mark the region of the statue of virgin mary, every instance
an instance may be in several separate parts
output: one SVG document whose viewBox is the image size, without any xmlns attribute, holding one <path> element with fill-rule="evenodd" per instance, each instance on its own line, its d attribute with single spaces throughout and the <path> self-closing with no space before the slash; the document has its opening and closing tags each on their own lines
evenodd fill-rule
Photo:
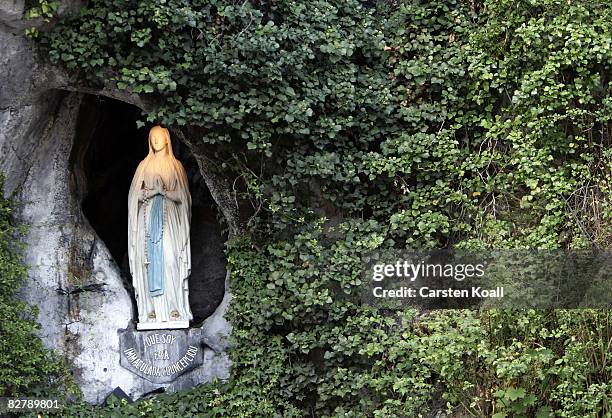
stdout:
<svg viewBox="0 0 612 418">
<path fill-rule="evenodd" d="M 192 317 L 188 299 L 188 278 L 191 268 L 190 238 L 191 200 L 186 173 L 181 163 L 174 157 L 168 130 L 156 125 L 150 130 L 148 139 L 149 151 L 144 160 L 138 165 L 130 187 L 128 199 L 128 254 L 138 312 L 138 329 L 158 329 L 187 328 Z"/>
</svg>

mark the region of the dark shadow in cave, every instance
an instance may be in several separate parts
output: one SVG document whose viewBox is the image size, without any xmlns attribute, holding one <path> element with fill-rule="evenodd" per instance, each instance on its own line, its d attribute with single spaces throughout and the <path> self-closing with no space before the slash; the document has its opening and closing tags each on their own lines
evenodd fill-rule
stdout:
<svg viewBox="0 0 612 418">
<path fill-rule="evenodd" d="M 127 197 L 132 178 L 139 163 L 148 153 L 147 137 L 151 125 L 138 129 L 135 124 L 141 113 L 137 107 L 116 100 L 88 95 L 84 99 L 80 108 L 76 134 L 70 159 L 77 197 L 81 203 L 84 214 L 93 228 L 106 245 L 120 270 L 124 284 L 132 297 L 133 318 L 136 318 L 136 309 L 127 253 Z M 177 138 L 171 138 L 175 156 L 182 162 L 188 175 L 192 200 L 191 246 L 192 256 L 192 271 L 189 280 L 190 304 L 196 324 L 212 314 L 223 298 L 226 270 L 226 260 L 223 249 L 226 238 L 217 219 L 216 206 L 201 176 L 196 162 L 187 147 L 179 142 Z"/>
</svg>

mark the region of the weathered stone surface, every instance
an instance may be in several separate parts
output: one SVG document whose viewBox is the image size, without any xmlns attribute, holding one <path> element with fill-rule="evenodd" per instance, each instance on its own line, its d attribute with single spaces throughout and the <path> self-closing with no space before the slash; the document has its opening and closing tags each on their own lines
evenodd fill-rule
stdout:
<svg viewBox="0 0 612 418">
<path fill-rule="evenodd" d="M 205 320 L 202 329 L 202 339 L 203 343 L 212 349 L 216 353 L 223 353 L 230 347 L 230 336 L 232 328 L 230 323 L 225 319 L 225 315 L 229 306 L 231 299 L 231 294 L 228 287 L 229 279 L 229 272 L 227 272 L 225 280 L 225 293 L 222 301 L 214 313 Z"/>
<path fill-rule="evenodd" d="M 133 315 L 133 304 L 120 270 L 105 244 L 91 226 L 81 208 L 81 200 L 88 187 L 77 180 L 82 173 L 75 171 L 70 159 L 77 132 L 77 124 L 84 93 L 100 94 L 121 99 L 144 108 L 147 104 L 135 95 L 116 91 L 83 89 L 74 85 L 64 72 L 53 67 L 40 56 L 31 42 L 22 36 L 24 1 L 0 2 L 0 139 L 0 171 L 6 174 L 6 195 L 14 192 L 21 205 L 18 214 L 20 220 L 28 225 L 26 259 L 29 269 L 29 278 L 21 293 L 23 298 L 40 309 L 41 335 L 46 345 L 58 351 L 66 360 L 87 402 L 100 404 L 114 388 L 120 387 L 133 399 L 160 388 L 171 391 L 189 388 L 215 378 L 228 379 L 231 362 L 225 350 L 231 328 L 224 318 L 230 296 L 227 291 L 222 303 L 201 328 L 202 365 L 177 376 L 172 382 L 154 383 L 122 367 L 120 363 L 120 339 L 118 331 L 129 329 Z M 63 7 L 79 7 L 80 1 L 63 1 Z"/>
<path fill-rule="evenodd" d="M 70 154 L 81 95 L 58 92 L 41 104 L 3 112 L 0 118 L 0 149 L 6 151 L 0 167 L 7 175 L 7 192 L 15 191 L 20 202 L 19 219 L 29 227 L 26 238 L 26 262 L 30 268 L 28 284 L 21 291 L 23 298 L 40 309 L 41 334 L 46 344 L 62 353 L 73 369 L 75 378 L 87 401 L 98 403 L 103 400 L 106 392 L 117 386 L 132 387 L 138 384 L 137 378 L 119 366 L 117 329 L 126 328 L 131 320 L 131 301 L 121 282 L 117 269 L 105 247 L 89 226 L 72 191 L 68 158 Z"/>
</svg>

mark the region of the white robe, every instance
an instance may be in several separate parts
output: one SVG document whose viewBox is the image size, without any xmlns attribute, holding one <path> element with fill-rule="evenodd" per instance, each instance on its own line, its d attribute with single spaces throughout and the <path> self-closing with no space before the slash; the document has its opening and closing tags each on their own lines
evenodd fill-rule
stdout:
<svg viewBox="0 0 612 418">
<path fill-rule="evenodd" d="M 164 184 L 166 188 L 164 202 L 163 236 L 164 278 L 164 293 L 154 297 L 149 294 L 146 267 L 146 230 L 153 199 L 142 201 L 142 188 L 154 189 L 153 175 L 146 174 L 149 157 L 140 163 L 133 178 L 128 197 L 128 255 L 137 305 L 139 323 L 154 323 L 191 320 L 193 317 L 189 306 L 188 289 L 188 279 L 191 269 L 190 234 L 191 210 L 191 201 L 186 173 L 181 163 L 173 157 L 166 157 L 171 159 L 173 168 L 170 185 Z M 152 313 L 156 314 L 154 320 L 148 316 Z M 172 315 L 173 311 L 178 312 L 178 317 Z M 168 191 L 173 182 L 175 187 Z"/>
</svg>

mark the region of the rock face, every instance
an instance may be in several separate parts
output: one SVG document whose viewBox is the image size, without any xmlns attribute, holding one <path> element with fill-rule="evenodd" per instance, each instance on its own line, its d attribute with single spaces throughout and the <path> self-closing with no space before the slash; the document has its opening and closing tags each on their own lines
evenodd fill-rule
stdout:
<svg viewBox="0 0 612 418">
<path fill-rule="evenodd" d="M 19 34 L 22 28 L 23 1 L 14 0 L 0 4 L 0 100 L 0 171 L 6 175 L 6 194 L 14 193 L 21 204 L 18 216 L 28 227 L 26 261 L 29 267 L 29 280 L 20 293 L 30 303 L 39 306 L 42 338 L 46 345 L 58 351 L 67 361 L 86 401 L 99 404 L 118 386 L 133 399 L 160 388 L 171 391 L 192 387 L 215 378 L 228 379 L 231 363 L 226 352 L 231 327 L 224 318 L 230 297 L 227 287 L 227 276 L 221 278 L 221 288 L 226 290 L 220 305 L 203 310 L 208 316 L 199 329 L 202 364 L 171 382 L 155 383 L 145 379 L 120 365 L 120 333 L 132 326 L 133 304 L 126 278 L 120 267 L 121 260 L 116 260 L 82 211 L 82 200 L 88 188 L 82 173 L 76 169 L 73 151 L 79 131 L 78 126 L 80 110 L 87 97 L 82 92 L 61 90 L 67 82 L 67 77 L 44 61 L 30 42 Z M 220 270 L 218 263 L 209 268 L 218 279 Z M 204 269 L 199 275 L 211 280 Z M 66 2 L 71 8 L 79 2 Z"/>
</svg>

